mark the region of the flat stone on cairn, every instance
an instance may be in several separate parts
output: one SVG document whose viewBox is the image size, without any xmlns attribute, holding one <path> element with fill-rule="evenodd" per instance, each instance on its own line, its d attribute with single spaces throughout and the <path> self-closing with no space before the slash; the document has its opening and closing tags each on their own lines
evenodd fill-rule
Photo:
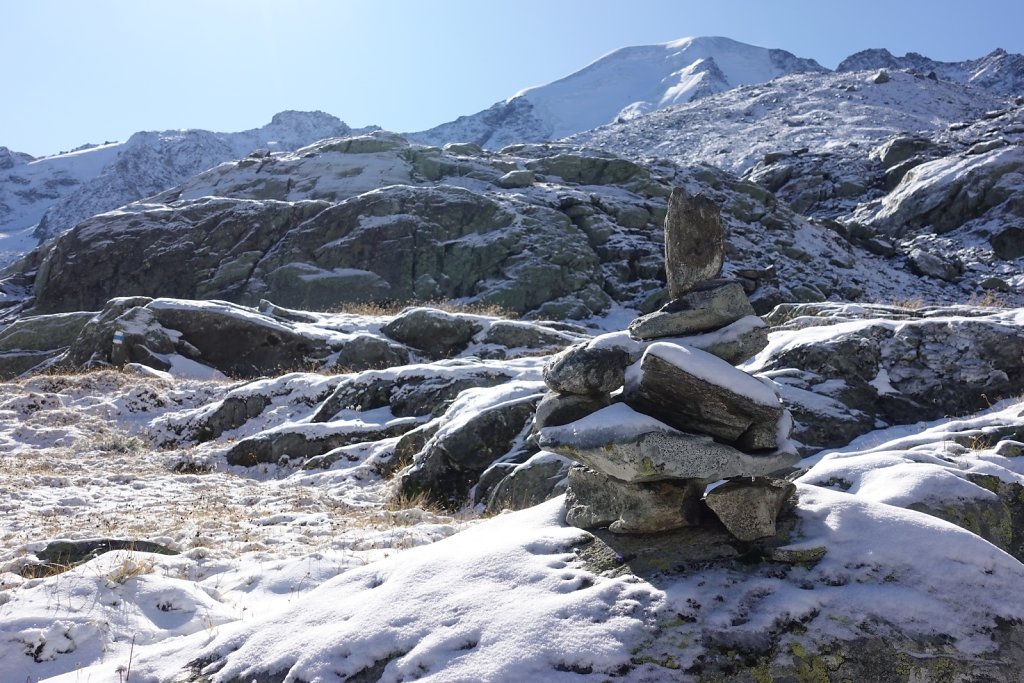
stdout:
<svg viewBox="0 0 1024 683">
<path fill-rule="evenodd" d="M 785 412 L 779 398 L 773 389 L 752 376 L 705 352 L 673 344 L 661 342 L 649 346 L 637 367 L 631 366 L 623 397 L 626 403 L 636 410 L 644 412 L 680 430 L 697 430 L 747 450 L 776 449 L 779 445 L 777 427 Z"/>
<path fill-rule="evenodd" d="M 680 431 L 649 416 L 639 413 L 622 403 L 617 403 L 567 425 L 542 429 L 538 444 L 543 449 L 563 455 L 622 482 L 636 483 L 673 479 L 718 480 L 731 477 L 764 475 L 795 464 L 798 458 L 794 453 L 782 452 L 765 455 L 751 455 L 714 440 L 711 436 Z"/>
<path fill-rule="evenodd" d="M 543 378 L 551 390 L 534 419 L 539 447 L 568 457 L 581 464 L 569 469 L 566 522 L 585 529 L 607 527 L 615 533 L 650 533 L 699 524 L 702 509 L 710 508 L 736 538 L 745 541 L 775 534 L 775 518 L 792 491 L 792 484 L 779 480 L 749 480 L 793 466 L 800 459 L 787 440 L 793 423 L 772 385 L 733 367 L 759 352 L 767 343 L 767 327 L 755 314 L 740 283 L 719 279 L 724 261 L 724 236 L 717 206 L 704 196 L 690 197 L 677 188 L 671 194 L 665 225 L 666 269 L 671 301 L 662 309 L 633 321 L 626 332 L 611 333 L 569 348 L 552 358 L 544 368 Z M 730 481 L 713 489 L 705 503 L 701 500 L 707 483 L 724 479 Z"/>
<path fill-rule="evenodd" d="M 650 339 L 690 335 L 722 328 L 744 317 L 756 314 L 741 284 L 733 280 L 716 279 L 697 284 L 694 288 L 669 302 L 659 310 L 636 319 L 629 326 L 630 335 L 637 339 Z"/>
</svg>

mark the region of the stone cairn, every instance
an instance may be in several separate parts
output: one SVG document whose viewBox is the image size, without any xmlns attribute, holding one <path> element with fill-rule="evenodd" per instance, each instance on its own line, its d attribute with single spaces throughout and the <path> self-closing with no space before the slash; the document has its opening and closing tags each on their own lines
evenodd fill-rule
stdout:
<svg viewBox="0 0 1024 683">
<path fill-rule="evenodd" d="M 577 464 L 569 470 L 566 522 L 585 529 L 608 528 L 615 533 L 650 533 L 701 524 L 703 502 L 736 538 L 747 541 L 774 535 L 777 515 L 796 488 L 790 482 L 764 476 L 797 463 L 799 457 L 788 441 L 792 420 L 772 386 L 734 367 L 767 346 L 767 326 L 755 314 L 740 282 L 720 278 L 724 261 L 724 234 L 717 205 L 702 195 L 690 197 L 677 187 L 670 196 L 665 224 L 665 249 L 669 302 L 659 310 L 635 319 L 626 331 L 607 334 L 569 348 L 554 357 L 544 368 L 544 379 L 550 390 L 538 407 L 535 422 L 540 447 L 573 459 Z M 726 480 L 704 496 L 708 483 Z"/>
</svg>

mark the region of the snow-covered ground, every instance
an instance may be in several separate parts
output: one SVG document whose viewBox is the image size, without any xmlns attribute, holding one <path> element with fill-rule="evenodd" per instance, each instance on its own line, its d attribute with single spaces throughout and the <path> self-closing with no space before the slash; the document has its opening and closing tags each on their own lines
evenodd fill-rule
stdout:
<svg viewBox="0 0 1024 683">
<path fill-rule="evenodd" d="M 341 376 L 297 374 L 254 382 L 180 379 L 130 366 L 130 372 L 100 371 L 71 376 L 41 375 L 0 386 L 0 681 L 185 681 L 204 673 L 216 681 L 280 680 L 325 681 L 361 674 L 360 680 L 606 680 L 656 680 L 702 664 L 715 634 L 728 633 L 736 647 L 801 647 L 885 633 L 923 640 L 941 637 L 956 658 L 985 662 L 993 655 L 995 619 L 1024 619 L 1024 602 L 1017 598 L 1024 565 L 976 534 L 918 510 L 998 500 L 993 481 L 1024 485 L 1024 464 L 1016 434 L 1024 433 L 1024 401 L 1006 401 L 979 415 L 871 433 L 848 447 L 806 459 L 790 534 L 774 556 L 799 558 L 797 562 L 711 562 L 653 573 L 632 570 L 622 557 L 605 572 L 586 555 L 595 537 L 563 524 L 561 497 L 527 510 L 483 519 L 474 509 L 451 515 L 394 498 L 376 465 L 389 457 L 396 438 L 349 447 L 328 469 L 303 469 L 300 461 L 244 467 L 228 466 L 223 454 L 241 438 L 269 428 L 302 425 Z M 227 396 L 258 392 L 275 397 L 260 417 L 203 444 L 181 440 L 177 429 Z M 130 540 L 69 570 L 54 553 L 56 541 Z M 535 377 L 544 357 L 507 361 L 510 375 Z M 387 422 L 390 410 L 360 412 L 361 420 Z"/>
</svg>

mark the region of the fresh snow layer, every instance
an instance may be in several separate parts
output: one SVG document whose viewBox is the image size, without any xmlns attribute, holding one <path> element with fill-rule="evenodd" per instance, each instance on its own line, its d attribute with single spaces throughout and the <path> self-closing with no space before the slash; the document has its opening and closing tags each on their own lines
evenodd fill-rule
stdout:
<svg viewBox="0 0 1024 683">
<path fill-rule="evenodd" d="M 675 367 L 710 384 L 722 387 L 762 405 L 775 406 L 779 405 L 779 398 L 771 386 L 731 365 L 718 357 L 700 350 L 666 342 L 660 342 L 649 345 L 643 356 L 652 355 Z M 627 384 L 631 386 L 642 381 L 642 369 L 643 359 L 627 369 Z"/>
<path fill-rule="evenodd" d="M 541 433 L 550 435 L 559 443 L 572 443 L 581 449 L 596 448 L 609 443 L 624 441 L 650 433 L 680 433 L 676 429 L 654 418 L 634 410 L 624 403 L 614 403 L 566 425 L 547 427 Z"/>
<path fill-rule="evenodd" d="M 546 85 L 526 89 L 516 94 L 533 104 L 535 114 L 551 125 L 553 140 L 611 122 L 625 109 L 643 112 L 690 101 L 695 95 L 717 92 L 741 85 L 764 82 L 790 72 L 772 59 L 772 51 L 720 37 L 690 37 L 658 45 L 627 47 L 609 53 L 578 72 Z M 806 69 L 811 63 L 801 63 Z"/>
<path fill-rule="evenodd" d="M 288 669 L 296 680 L 326 681 L 378 666 L 382 680 L 603 680 L 612 674 L 626 681 L 655 680 L 666 672 L 631 660 L 666 653 L 685 670 L 706 652 L 707 634 L 726 634 L 738 644 L 763 642 L 767 633 L 810 646 L 833 638 L 950 636 L 950 646 L 967 658 L 991 652 L 995 618 L 1024 619 L 1019 592 L 1024 565 L 982 538 L 915 509 L 992 502 L 995 493 L 975 483 L 978 474 L 1024 484 L 1024 459 L 1005 457 L 993 442 L 1024 427 L 1023 402 L 1010 401 L 982 414 L 868 435 L 849 447 L 805 460 L 798 486 L 795 532 L 785 550 L 824 551 L 821 561 L 794 566 L 725 564 L 650 576 L 601 576 L 572 551 L 590 536 L 563 524 L 561 498 L 526 511 L 481 520 L 384 505 L 388 488 L 374 464 L 390 457 L 396 438 L 344 447 L 327 470 L 289 466 L 229 467 L 222 456 L 237 440 L 273 429 L 330 429 L 308 424 L 313 411 L 345 377 L 297 373 L 250 382 L 188 380 L 163 374 L 124 374 L 106 371 L 71 377 L 41 376 L 0 386 L 0 681 L 113 682 L 131 661 L 131 681 L 152 683 L 175 680 L 192 661 L 207 661 L 212 681 L 243 680 Z M 456 420 L 502 402 L 528 400 L 539 392 L 543 358 L 483 361 L 463 359 L 378 371 L 395 377 L 434 372 L 450 377 L 487 368 L 512 378 L 504 385 L 465 392 L 450 409 Z M 158 543 L 181 553 L 171 556 L 116 550 L 56 576 L 20 576 L 49 541 L 129 537 Z M 203 445 L 184 443 L 182 434 L 226 400 L 260 394 L 271 401 L 261 415 Z M 619 403 L 582 421 L 589 431 L 647 429 L 656 423 Z M 387 424 L 394 417 L 385 409 L 344 412 L 335 423 Z M 796 343 L 788 330 L 772 334 L 773 344 Z"/>
<path fill-rule="evenodd" d="M 941 131 L 952 123 L 975 120 L 986 112 L 1004 106 L 1005 99 L 991 92 L 891 71 L 889 84 L 873 84 L 874 72 L 806 73 L 783 76 L 771 81 L 742 86 L 698 100 L 654 111 L 644 116 L 603 126 L 571 136 L 573 141 L 627 156 L 668 157 L 682 164 L 708 163 L 739 174 L 763 159 L 765 154 L 806 149 L 811 153 L 850 152 L 862 158 L 888 137 L 910 131 Z"/>
<path fill-rule="evenodd" d="M 304 681 L 322 681 L 347 677 L 386 661 L 380 680 L 579 680 L 574 672 L 555 673 L 556 668 L 613 669 L 629 661 L 629 644 L 640 636 L 643 620 L 655 591 L 626 577 L 602 580 L 579 566 L 571 549 L 586 533 L 561 525 L 562 502 L 560 498 L 525 512 L 501 517 L 452 537 L 448 542 L 411 550 L 393 558 L 350 571 L 318 587 L 282 613 L 225 627 L 212 641 L 206 634 L 179 645 L 181 654 L 136 660 L 133 668 L 140 676 L 168 680 L 187 658 L 227 657 L 227 666 L 217 671 L 217 680 L 246 679 L 261 671 L 284 672 Z"/>
</svg>

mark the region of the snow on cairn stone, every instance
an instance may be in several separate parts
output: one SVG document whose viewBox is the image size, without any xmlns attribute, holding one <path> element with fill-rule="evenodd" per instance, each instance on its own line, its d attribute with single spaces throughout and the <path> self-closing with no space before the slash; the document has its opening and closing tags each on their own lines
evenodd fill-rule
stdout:
<svg viewBox="0 0 1024 683">
<path fill-rule="evenodd" d="M 774 449 L 779 446 L 777 426 L 784 412 L 778 396 L 772 388 L 748 374 L 705 352 L 662 341 L 649 347 L 637 366 L 630 366 L 623 398 L 627 404 L 680 430 L 698 430 L 748 451 Z"/>
<path fill-rule="evenodd" d="M 710 509 L 738 540 L 749 541 L 775 534 L 775 519 L 794 489 L 787 481 L 759 478 L 795 464 L 799 458 L 788 441 L 792 420 L 772 386 L 699 349 L 700 341 L 754 313 L 740 284 L 719 279 L 724 261 L 724 237 L 717 206 L 704 196 L 689 197 L 677 187 L 672 193 L 665 223 L 666 269 L 671 300 L 660 310 L 635 320 L 617 341 L 574 345 L 551 359 L 544 370 L 544 380 L 552 391 L 542 402 L 551 407 L 535 420 L 539 446 L 579 462 L 569 471 L 566 519 L 569 524 L 588 529 L 607 527 L 614 533 L 652 533 L 700 524 Z M 707 483 L 729 479 L 701 500 Z M 763 340 L 744 349 L 752 356 L 764 346 Z M 587 401 L 570 399 L 570 395 L 587 395 Z"/>
</svg>

